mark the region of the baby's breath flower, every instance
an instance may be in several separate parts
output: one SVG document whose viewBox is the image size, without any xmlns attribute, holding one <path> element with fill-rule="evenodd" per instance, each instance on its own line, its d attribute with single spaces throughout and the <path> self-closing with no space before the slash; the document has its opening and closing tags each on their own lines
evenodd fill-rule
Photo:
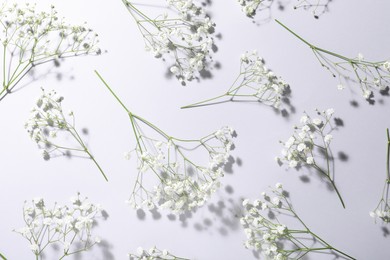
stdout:
<svg viewBox="0 0 390 260">
<path fill-rule="evenodd" d="M 308 253 L 318 253 L 330 251 L 348 259 L 354 259 L 354 258 L 335 248 L 322 239 L 311 230 L 307 226 L 295 211 L 289 198 L 285 195 L 284 191 L 279 188 L 281 186 L 278 182 L 275 189 L 271 189 L 273 196 L 272 203 L 269 203 L 269 196 L 252 203 L 247 198 L 244 207 L 244 215 L 240 218 L 240 222 L 246 235 L 247 239 L 244 244 L 246 248 L 255 250 L 264 255 L 266 259 L 300 259 Z M 281 223 L 287 217 L 291 217 L 297 222 L 292 224 L 293 229 Z M 288 223 L 292 223 L 291 219 Z M 263 205 L 267 205 L 265 208 Z"/>
<path fill-rule="evenodd" d="M 63 97 L 59 97 L 54 90 L 47 93 L 42 88 L 42 94 L 31 111 L 30 119 L 24 124 L 32 140 L 36 142 L 39 148 L 42 149 L 42 155 L 44 160 L 50 160 L 52 157 L 69 155 L 71 151 L 74 152 L 87 154 L 94 162 L 105 179 L 108 180 L 101 168 L 89 151 L 75 128 L 75 118 L 73 112 L 69 114 L 70 119 L 66 117 L 63 112 L 62 105 Z M 62 144 L 64 138 L 70 137 L 77 143 L 72 147 Z"/>
<path fill-rule="evenodd" d="M 276 20 L 279 24 L 310 47 L 310 48 L 314 53 L 320 64 L 330 72 L 333 77 L 337 77 L 339 80 L 338 89 L 343 89 L 346 83 L 349 81 L 359 84 L 362 96 L 369 101 L 374 95 L 373 90 L 376 90 L 380 92 L 384 90 L 389 89 L 390 79 L 389 61 L 379 61 L 381 62 L 366 61 L 360 52 L 357 57 L 351 58 L 332 52 L 316 46 L 310 43 L 305 40 L 279 21 Z M 305 2 L 308 0 L 304 0 L 300 2 Z"/>
<path fill-rule="evenodd" d="M 62 255 L 61 259 L 68 255 L 74 254 L 88 250 L 97 243 L 101 241 L 97 236 L 93 242 L 92 237 L 92 224 L 102 212 L 102 209 L 91 203 L 85 198 L 77 194 L 77 199 L 72 199 L 72 205 L 68 206 L 61 206 L 56 204 L 51 208 L 46 207 L 43 198 L 34 198 L 30 206 L 26 201 L 23 208 L 24 223 L 26 223 L 25 227 L 14 230 L 14 232 L 19 233 L 30 242 L 30 248 L 36 256 L 42 255 L 45 248 L 49 245 L 55 245 L 62 249 Z M 50 236 L 47 235 L 49 232 Z"/>
<path fill-rule="evenodd" d="M 58 14 L 53 5 L 49 11 L 37 11 L 35 5 L 27 3 L 22 5 L 3 3 L 0 7 L 0 19 L 2 26 L 0 37 L 4 50 L 2 59 L 5 65 L 4 74 L 9 76 L 3 78 L 3 87 L 0 91 L 0 99 L 4 98 L 7 94 L 11 93 L 24 76 L 26 76 L 31 69 L 48 62 L 53 61 L 55 66 L 59 60 L 66 58 L 90 54 L 100 54 L 101 52 L 98 46 L 97 34 L 84 25 L 71 25 L 66 23 Z"/>
<path fill-rule="evenodd" d="M 238 0 L 238 2 L 241 6 L 241 9 L 244 14 L 248 17 L 252 19 L 256 17 L 256 21 L 258 24 L 265 23 L 270 21 L 272 17 L 271 14 L 271 9 L 275 1 L 263 0 Z M 282 1 L 278 1 L 279 5 L 279 7 L 283 7 Z"/>
<path fill-rule="evenodd" d="M 294 126 L 294 134 L 288 138 L 286 142 L 280 142 L 283 146 L 282 155 L 277 162 L 280 166 L 285 162 L 289 168 L 298 168 L 301 166 L 308 166 L 325 175 L 336 191 L 342 204 L 344 205 L 343 201 L 336 187 L 333 179 L 330 165 L 333 161 L 331 158 L 330 144 L 333 138 L 331 132 L 335 129 L 332 125 L 331 120 L 334 113 L 334 108 L 330 108 L 323 111 L 317 111 L 317 117 L 313 118 L 306 113 L 300 118 L 301 125 Z M 326 162 L 326 170 L 315 162 L 320 161 L 322 157 Z"/>
<path fill-rule="evenodd" d="M 123 0 L 123 2 L 135 20 L 145 42 L 145 49 L 150 52 L 157 58 L 169 58 L 172 64 L 169 70 L 184 86 L 186 81 L 190 81 L 199 76 L 199 72 L 207 67 L 207 63 L 211 61 L 211 54 L 214 43 L 213 35 L 215 25 L 205 11 L 203 7 L 196 5 L 193 1 L 183 0 L 166 0 L 168 5 L 166 10 L 170 13 L 161 14 L 156 17 L 149 17 L 144 13 L 140 9 L 136 4 L 128 0 Z"/>
<path fill-rule="evenodd" d="M 174 137 L 169 135 L 159 128 L 145 119 L 139 116 L 134 114 L 129 110 L 124 105 L 98 73 L 99 77 L 125 110 L 133 127 L 136 144 L 133 150 L 137 158 L 137 165 L 138 173 L 135 185 L 130 198 L 127 203 L 135 208 L 145 206 L 149 209 L 153 209 L 156 206 L 167 209 L 176 214 L 182 213 L 203 205 L 208 199 L 220 186 L 220 178 L 224 176 L 222 168 L 228 161 L 233 144 L 232 138 L 235 134 L 234 130 L 230 127 L 224 127 L 202 138 L 188 140 Z M 191 153 L 196 153 L 204 158 L 202 160 L 191 158 Z M 151 188 L 147 187 L 145 183 L 156 183 L 157 179 L 157 183 Z"/>
<path fill-rule="evenodd" d="M 137 247 L 137 254 L 135 254 L 129 253 L 128 255 L 130 260 L 180 260 L 189 260 L 189 259 L 176 256 L 172 254 L 167 250 L 165 249 L 161 250 L 154 246 L 149 249 L 150 250 L 145 250 L 141 247 Z"/>
<path fill-rule="evenodd" d="M 369 213 L 371 217 L 375 219 L 377 218 L 381 219 L 385 224 L 390 223 L 390 203 L 389 194 L 388 192 L 390 188 L 390 152 L 390 138 L 389 129 L 386 130 L 387 138 L 387 158 L 386 173 L 386 177 L 384 187 L 382 193 L 382 197 L 379 202 L 375 209 Z"/>
<path fill-rule="evenodd" d="M 217 101 L 235 101 L 239 100 L 244 101 L 257 101 L 261 103 L 272 107 L 279 111 L 286 111 L 286 109 L 282 107 L 289 95 L 291 91 L 289 85 L 280 77 L 275 74 L 265 66 L 265 61 L 258 55 L 256 50 L 251 52 L 247 52 L 241 55 L 240 60 L 241 60 L 240 71 L 232 86 L 222 95 L 189 105 L 182 107 L 183 108 L 188 108 L 213 104 Z"/>
</svg>

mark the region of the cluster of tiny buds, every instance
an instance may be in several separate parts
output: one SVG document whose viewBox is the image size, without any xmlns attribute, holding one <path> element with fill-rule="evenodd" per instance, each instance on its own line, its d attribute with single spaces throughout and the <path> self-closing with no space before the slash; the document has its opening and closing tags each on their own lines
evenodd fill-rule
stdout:
<svg viewBox="0 0 390 260">
<path fill-rule="evenodd" d="M 277 222 L 277 223 L 270 221 L 261 214 L 267 215 L 260 212 L 275 209 L 279 209 L 283 207 L 282 199 L 280 195 L 283 191 L 283 187 L 281 183 L 277 183 L 275 186 L 274 194 L 277 195 L 272 198 L 264 192 L 262 194 L 263 200 L 256 199 L 252 204 L 248 199 L 244 200 L 242 204 L 246 212 L 246 213 L 240 220 L 241 224 L 243 225 L 247 240 L 244 244 L 246 248 L 252 248 L 256 250 L 259 250 L 265 254 L 268 259 L 282 260 L 287 259 L 286 255 L 280 250 L 279 241 L 283 240 L 287 237 L 289 232 L 286 226 Z"/>
<path fill-rule="evenodd" d="M 219 179 L 224 176 L 222 167 L 228 160 L 233 145 L 232 138 L 234 134 L 234 130 L 229 127 L 225 127 L 202 139 L 194 143 L 196 146 L 199 142 L 199 147 L 203 147 L 208 154 L 209 162 L 207 166 L 202 166 L 197 164 L 184 155 L 179 145 L 174 142 L 174 140 L 152 142 L 153 148 L 142 152 L 136 149 L 138 160 L 138 170 L 142 174 L 149 170 L 155 173 L 162 173 L 159 176 L 159 184 L 154 186 L 153 190 L 148 192 L 148 196 L 139 202 L 137 201 L 140 195 L 135 197 L 134 190 L 131 198 L 126 202 L 135 208 L 144 207 L 152 211 L 157 205 L 163 209 L 167 209 L 176 214 L 180 214 L 184 212 L 203 205 L 211 195 L 219 188 L 220 184 Z M 187 165 L 192 165 L 193 172 L 189 174 Z M 140 188 L 143 193 L 148 190 L 144 187 Z M 179 154 L 180 158 L 172 159 Z M 129 153 L 126 153 L 126 157 L 129 157 Z M 141 182 L 137 179 L 137 183 Z"/>
<path fill-rule="evenodd" d="M 294 168 L 301 165 L 311 165 L 315 164 L 314 148 L 319 147 L 328 148 L 333 138 L 333 137 L 330 133 L 332 129 L 326 129 L 330 124 L 330 119 L 334 113 L 334 109 L 330 108 L 324 111 L 320 111 L 316 110 L 319 117 L 312 118 L 305 113 L 301 118 L 300 122 L 302 125 L 294 127 L 296 132 L 285 142 L 279 141 L 285 147 L 282 151 L 282 157 L 276 157 L 275 159 L 279 165 L 282 165 L 284 161 L 287 162 L 290 168 Z"/>
<path fill-rule="evenodd" d="M 248 17 L 253 18 L 256 14 L 256 12 L 259 6 L 264 0 L 238 0 L 239 4 L 242 6 L 242 10 Z"/>
<path fill-rule="evenodd" d="M 135 254 L 129 253 L 128 256 L 130 260 L 180 260 L 178 259 L 185 260 L 189 260 L 184 258 L 178 257 L 172 254 L 165 249 L 161 250 L 154 246 L 147 250 L 143 249 L 142 247 L 138 247 L 137 250 L 137 254 Z"/>
<path fill-rule="evenodd" d="M 46 247 L 50 244 L 54 244 L 62 248 L 64 256 L 87 250 L 97 243 L 100 243 L 100 238 L 96 236 L 93 240 L 91 231 L 96 218 L 103 210 L 99 204 L 93 204 L 89 202 L 87 198 L 81 197 L 79 193 L 70 199 L 72 206 L 62 206 L 55 204 L 53 208 L 48 208 L 43 198 L 34 198 L 30 206 L 26 201 L 23 210 L 23 217 L 27 226 L 14 230 L 14 231 L 20 234 L 30 242 L 29 247 L 35 255 L 41 255 Z M 84 248 L 77 248 L 77 243 L 84 245 Z"/>
<path fill-rule="evenodd" d="M 388 206 L 385 210 L 377 209 L 374 211 L 372 211 L 369 213 L 370 217 L 375 218 L 380 218 L 383 222 L 388 223 L 390 223 L 390 209 Z"/>
<path fill-rule="evenodd" d="M 63 112 L 61 103 L 65 99 L 52 90 L 47 93 L 42 88 L 42 93 L 31 112 L 29 120 L 25 123 L 25 127 L 31 138 L 33 140 L 38 144 L 39 148 L 43 150 L 42 155 L 45 160 L 49 160 L 54 152 L 61 150 L 65 147 L 60 148 L 52 141 L 57 137 L 59 133 L 67 132 L 71 133 L 74 130 L 73 125 L 68 122 Z M 74 116 L 73 111 L 69 111 L 68 115 L 74 122 Z"/>
<path fill-rule="evenodd" d="M 388 87 L 390 78 L 390 61 L 376 62 L 371 62 L 365 61 L 363 53 L 358 53 L 357 57 L 351 60 L 351 64 L 353 64 L 353 68 L 356 74 L 358 80 L 362 87 L 362 96 L 368 100 L 373 97 L 373 92 L 371 88 L 375 86 L 381 91 L 385 90 Z M 341 90 L 345 89 L 345 85 L 341 83 L 337 84 L 337 89 Z M 370 69 L 370 68 L 374 70 L 374 75 Z"/>
<path fill-rule="evenodd" d="M 276 75 L 269 69 L 265 66 L 265 62 L 263 58 L 259 56 L 256 50 L 251 51 L 253 52 L 247 52 L 241 55 L 240 59 L 242 64 L 240 73 L 244 75 L 245 78 L 241 84 L 242 87 L 248 87 L 252 92 L 254 89 L 255 93 L 250 93 L 255 97 L 261 102 L 265 104 L 270 105 L 278 109 L 280 108 L 281 102 L 282 97 L 286 95 L 289 89 L 289 85 L 280 77 Z"/>
<path fill-rule="evenodd" d="M 215 25 L 201 6 L 197 6 L 192 0 L 166 0 L 170 10 L 180 17 L 171 17 L 167 13 L 160 15 L 158 19 L 152 19 L 144 20 L 144 14 L 138 21 L 138 26 L 145 39 L 145 50 L 153 53 L 156 58 L 160 58 L 166 55 L 173 60 L 173 65 L 170 66 L 170 71 L 183 85 L 197 77 L 200 71 L 206 67 L 210 57 L 214 43 L 213 35 Z M 135 14 L 139 14 L 139 10 L 134 10 L 134 6 L 127 0 L 127 6 L 129 10 Z M 145 23 L 149 23 L 149 25 L 155 28 L 156 32 L 150 29 L 146 29 Z"/>
<path fill-rule="evenodd" d="M 50 12 L 40 12 L 36 11 L 36 5 L 26 3 L 23 7 L 19 7 L 16 3 L 8 7 L 4 4 L 0 11 L 0 17 L 5 28 L 2 32 L 6 35 L 1 39 L 4 46 L 11 44 L 13 49 L 17 45 L 20 49 L 21 56 L 20 57 L 21 61 L 25 58 L 30 59 L 31 62 L 37 61 L 41 61 L 46 58 L 54 56 L 61 57 L 64 55 L 96 54 L 100 54 L 101 50 L 97 46 L 98 42 L 97 38 L 97 34 L 93 33 L 92 30 L 83 26 L 65 24 L 63 20 L 58 17 L 57 12 L 52 5 Z M 30 58 L 25 55 L 32 55 Z"/>
</svg>

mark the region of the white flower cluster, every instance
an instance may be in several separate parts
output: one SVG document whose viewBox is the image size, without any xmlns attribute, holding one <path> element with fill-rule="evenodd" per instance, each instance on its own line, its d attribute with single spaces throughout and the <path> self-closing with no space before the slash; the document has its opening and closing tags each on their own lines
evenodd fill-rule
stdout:
<svg viewBox="0 0 390 260">
<path fill-rule="evenodd" d="M 241 80 L 239 86 L 233 86 L 229 91 L 230 95 L 244 96 L 242 95 L 252 96 L 262 103 L 280 109 L 282 98 L 288 94 L 289 90 L 289 86 L 281 77 L 276 75 L 269 69 L 265 66 L 265 62 L 263 58 L 259 57 L 257 52 L 255 49 L 254 51 L 245 53 L 241 55 L 240 75 L 239 77 Z M 244 93 L 238 92 L 243 88 L 250 91 L 250 93 Z"/>
<path fill-rule="evenodd" d="M 68 114 L 70 119 L 67 119 L 63 111 L 62 106 L 63 97 L 58 95 L 54 90 L 47 93 L 42 88 L 42 94 L 38 99 L 35 105 L 31 111 L 30 119 L 25 123 L 25 127 L 31 138 L 33 140 L 37 143 L 39 148 L 43 150 L 42 155 L 44 160 L 48 160 L 52 157 L 61 156 L 63 155 L 70 156 L 72 152 L 87 154 L 95 163 L 106 180 L 108 180 L 92 155 L 89 151 L 75 128 L 75 121 L 74 114 L 71 110 Z M 74 141 L 74 145 L 71 148 L 64 144 L 60 144 L 62 139 L 66 139 L 66 142 L 69 142 L 69 137 Z"/>
<path fill-rule="evenodd" d="M 312 168 L 320 174 L 325 176 L 333 187 L 344 209 L 345 205 L 340 193 L 337 188 L 334 181 L 334 169 L 333 165 L 334 161 L 330 147 L 330 144 L 333 138 L 331 133 L 335 128 L 330 121 L 334 113 L 334 109 L 330 108 L 323 111 L 316 110 L 317 117 L 312 118 L 306 113 L 300 118 L 301 125 L 293 127 L 295 130 L 293 135 L 285 142 L 279 141 L 284 147 L 282 151 L 282 157 L 275 157 L 276 162 L 281 166 L 283 163 L 287 163 L 290 168 L 295 168 L 299 169 L 302 166 L 306 166 Z"/>
<path fill-rule="evenodd" d="M 282 184 L 277 183 L 272 190 L 272 197 L 263 191 L 262 195 L 263 199 L 257 199 L 251 202 L 247 199 L 243 200 L 244 215 L 240 220 L 248 240 L 244 244 L 246 248 L 255 250 L 265 255 L 265 259 L 285 260 L 286 259 L 300 259 L 309 252 L 318 253 L 329 250 L 335 250 L 334 253 L 342 255 L 351 259 L 355 259 L 334 248 L 314 233 L 313 233 L 296 213 L 293 208 L 291 202 L 285 194 L 287 194 L 283 189 Z M 294 224 L 294 228 L 290 228 L 280 222 L 280 218 L 292 217 L 298 223 Z M 311 242 L 316 241 L 316 243 Z"/>
<path fill-rule="evenodd" d="M 212 37 L 215 25 L 210 19 L 203 8 L 197 5 L 191 0 L 167 0 L 168 9 L 172 14 L 168 15 L 167 13 L 160 15 L 153 19 L 148 17 L 137 8 L 134 4 L 127 0 L 123 0 L 128 9 L 137 23 L 139 29 L 143 36 L 146 50 L 152 52 L 156 58 L 165 57 L 169 56 L 173 63 L 170 67 L 170 71 L 184 86 L 186 81 L 190 81 L 198 76 L 199 72 L 205 68 L 210 60 L 212 48 L 214 41 Z"/>
<path fill-rule="evenodd" d="M 365 99 L 371 103 L 374 96 L 373 90 L 377 90 L 381 95 L 388 95 L 390 88 L 389 89 L 390 81 L 390 61 L 384 61 L 374 62 L 365 60 L 363 55 L 360 53 L 354 58 L 350 58 L 314 45 L 310 43 L 277 20 L 275 21 L 308 46 L 312 50 L 322 67 L 328 70 L 332 75 L 334 77 L 339 79 L 339 82 L 336 87 L 340 90 L 344 89 L 346 83 L 353 82 L 359 84 L 362 95 Z"/>
<path fill-rule="evenodd" d="M 380 218 L 382 221 L 386 223 L 390 223 L 390 207 L 389 203 L 387 203 L 383 202 L 382 209 L 379 208 L 379 207 L 375 210 L 369 213 L 369 215 L 373 218 Z"/>
<path fill-rule="evenodd" d="M 135 150 L 138 160 L 138 168 L 139 172 L 135 188 L 128 202 L 132 206 L 136 208 L 145 206 L 150 210 L 157 206 L 171 211 L 176 214 L 191 210 L 196 207 L 202 206 L 210 196 L 217 190 L 220 185 L 220 177 L 224 176 L 222 168 L 227 161 L 233 144 L 232 140 L 233 130 L 229 127 L 225 127 L 199 140 L 187 140 L 177 139 L 173 137 L 163 136 L 165 140 L 157 140 L 141 136 L 138 144 Z M 207 154 L 209 162 L 207 166 L 202 166 L 187 156 L 187 152 L 192 152 L 197 153 L 203 157 Z M 154 174 L 159 180 L 159 184 L 154 186 L 152 190 L 145 188 L 143 180 L 150 173 Z"/>
<path fill-rule="evenodd" d="M 375 62 L 365 61 L 363 54 L 359 53 L 356 58 L 349 60 L 351 61 L 337 63 L 337 65 L 345 70 L 344 64 L 347 65 L 347 64 L 351 66 L 353 70 L 353 76 L 345 75 L 338 72 L 341 78 L 344 78 L 345 80 L 349 80 L 354 77 L 356 81 L 360 84 L 362 95 L 366 100 L 370 99 L 374 96 L 373 90 L 378 90 L 382 93 L 383 92 L 388 91 L 390 80 L 390 61 L 379 62 Z M 340 91 L 345 88 L 340 79 L 340 82 L 337 87 Z"/>
<path fill-rule="evenodd" d="M 276 75 L 269 69 L 265 66 L 265 62 L 258 54 L 256 50 L 250 52 L 246 52 L 240 56 L 240 72 L 232 85 L 225 94 L 186 106 L 181 108 L 188 108 L 210 104 L 214 104 L 211 102 L 223 98 L 229 98 L 228 102 L 237 100 L 244 101 L 251 101 L 255 100 L 269 106 L 271 106 L 279 110 L 286 110 L 281 108 L 284 98 L 287 98 L 291 91 L 289 86 L 281 77 Z"/>
<path fill-rule="evenodd" d="M 58 146 L 54 145 L 52 139 L 56 138 L 60 131 L 71 131 L 74 127 L 68 123 L 63 112 L 61 102 L 63 101 L 63 97 L 56 94 L 57 93 L 53 90 L 47 93 L 42 88 L 42 94 L 31 111 L 30 119 L 25 123 L 25 127 L 31 138 L 33 140 L 37 143 L 40 149 L 43 149 L 43 158 L 48 161 L 51 157 L 50 153 L 54 153 L 58 150 L 63 150 Z M 73 113 L 72 112 L 68 114 L 73 117 Z"/>
<path fill-rule="evenodd" d="M 266 211 L 274 209 L 278 209 L 282 207 L 282 199 L 277 196 L 271 199 L 267 194 L 263 192 L 263 200 L 255 200 L 252 204 L 247 198 L 242 202 L 246 213 L 240 220 L 240 221 L 244 228 L 247 238 L 245 245 L 246 248 L 252 248 L 263 253 L 269 259 L 276 259 L 278 260 L 287 259 L 286 255 L 283 251 L 279 242 L 289 238 L 289 232 L 286 226 L 282 224 L 273 222 L 264 216 Z M 282 189 L 282 185 L 278 183 L 277 186 L 280 191 Z"/>
<path fill-rule="evenodd" d="M 42 12 L 36 10 L 36 6 L 28 3 L 22 6 L 15 4 L 10 5 L 4 4 L 0 7 L 0 19 L 2 27 L 0 34 L 0 38 L 1 42 L 4 47 L 4 52 L 2 52 L 4 64 L 8 70 L 7 74 L 9 77 L 3 79 L 3 89 L 0 94 L 5 95 L 10 92 L 23 77 L 35 66 L 55 60 L 58 64 L 58 59 L 74 56 L 78 56 L 88 54 L 100 54 L 101 52 L 97 45 L 98 44 L 97 35 L 90 29 L 84 26 L 72 25 L 67 25 L 62 18 L 58 17 L 57 12 L 52 5 L 50 12 Z"/>
<path fill-rule="evenodd" d="M 379 202 L 375 209 L 369 213 L 370 216 L 375 219 L 377 218 L 381 219 L 384 223 L 390 223 L 390 201 L 389 197 L 390 183 L 390 164 L 389 166 L 390 160 L 390 134 L 389 129 L 386 130 L 387 134 L 387 151 L 386 172 L 386 178 L 382 193 L 382 197 Z"/>
<path fill-rule="evenodd" d="M 242 6 L 242 10 L 248 17 L 252 18 L 256 15 L 256 11 L 257 11 L 260 5 L 265 0 L 238 0 L 239 4 Z"/>
<path fill-rule="evenodd" d="M 137 248 L 137 254 L 135 254 L 129 253 L 128 255 L 130 260 L 180 260 L 188 260 L 190 259 L 175 256 L 166 250 L 161 250 L 157 248 L 155 247 L 156 246 L 152 247 L 148 250 L 146 250 L 141 247 Z"/>
<path fill-rule="evenodd" d="M 320 111 L 316 110 L 317 114 L 317 117 L 312 118 L 305 113 L 300 119 L 301 125 L 293 127 L 295 130 L 293 135 L 285 142 L 280 141 L 284 148 L 282 151 L 282 157 L 276 157 L 276 161 L 281 165 L 285 161 L 292 169 L 303 165 L 318 167 L 315 157 L 316 157 L 315 148 L 321 149 L 325 152 L 327 161 L 330 157 L 329 150 L 329 146 L 333 138 L 331 133 L 334 128 L 331 123 L 331 119 L 334 113 L 334 109 L 331 108 L 324 111 Z"/>
<path fill-rule="evenodd" d="M 86 251 L 96 244 L 100 242 L 100 237 L 92 237 L 92 229 L 97 217 L 101 215 L 102 209 L 100 205 L 90 203 L 86 198 L 81 197 L 78 192 L 77 196 L 71 197 L 71 206 L 62 206 L 55 204 L 53 208 L 49 208 L 45 205 L 45 201 L 41 198 L 34 198 L 30 206 L 26 201 L 23 210 L 23 219 L 27 226 L 14 230 L 14 231 L 20 234 L 29 241 L 32 252 L 37 256 L 42 255 L 45 248 L 50 244 L 54 244 L 62 250 L 62 258 L 66 256 Z"/>
</svg>

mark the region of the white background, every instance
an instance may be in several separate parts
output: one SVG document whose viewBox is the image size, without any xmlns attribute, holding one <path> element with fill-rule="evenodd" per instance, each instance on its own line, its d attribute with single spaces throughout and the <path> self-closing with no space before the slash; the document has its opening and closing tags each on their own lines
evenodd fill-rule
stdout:
<svg viewBox="0 0 390 260">
<path fill-rule="evenodd" d="M 75 24 L 87 21 L 89 26 L 99 33 L 102 48 L 109 52 L 97 57 L 81 57 L 65 61 L 57 71 L 63 74 L 62 80 L 57 80 L 54 73 L 5 98 L 0 104 L 1 131 L 0 146 L 0 251 L 10 259 L 34 259 L 27 241 L 11 230 L 23 226 L 22 213 L 23 201 L 42 195 L 48 202 L 63 204 L 78 191 L 89 197 L 91 201 L 102 204 L 110 216 L 93 231 L 103 239 L 102 246 L 86 254 L 81 259 L 126 259 L 127 252 L 135 252 L 138 246 L 165 248 L 177 255 L 193 259 L 254 259 L 252 252 L 243 247 L 245 236 L 238 221 L 241 199 L 259 197 L 261 192 L 281 181 L 290 194 L 296 210 L 309 227 L 333 246 L 359 259 L 390 259 L 389 236 L 385 237 L 380 223 L 375 224 L 368 214 L 379 202 L 385 177 L 386 147 L 385 129 L 390 126 L 389 97 L 380 97 L 383 101 L 371 106 L 362 98 L 356 84 L 354 90 L 337 91 L 337 81 L 319 65 L 309 48 L 273 21 L 257 26 L 241 12 L 239 4 L 234 0 L 213 0 L 212 5 L 208 7 L 222 39 L 217 41 L 219 49 L 213 58 L 221 64 L 221 69 L 213 69 L 213 78 L 191 83 L 184 88 L 175 80 L 164 77 L 168 66 L 144 51 L 143 41 L 130 15 L 121 1 L 84 0 L 80 1 L 39 0 L 39 6 L 46 10 L 52 3 L 67 21 Z M 123 152 L 132 149 L 135 143 L 126 114 L 94 74 L 93 69 L 98 70 L 129 108 L 174 136 L 191 139 L 204 136 L 226 125 L 232 126 L 238 133 L 233 157 L 238 161 L 222 181 L 224 185 L 208 204 L 184 220 L 169 218 L 167 212 L 161 211 L 161 218 L 148 213 L 143 217 L 123 203 L 129 196 L 136 172 L 135 157 L 130 162 L 123 159 Z M 367 60 L 375 61 L 389 59 L 390 47 L 390 2 L 385 0 L 333 1 L 329 4 L 330 12 L 315 20 L 309 12 L 292 8 L 295 1 L 291 0 L 283 13 L 274 8 L 273 15 L 312 43 L 349 57 L 356 57 L 360 51 Z M 273 159 L 282 150 L 278 140 L 287 140 L 304 110 L 310 113 L 316 108 L 324 109 L 333 107 L 345 125 L 334 136 L 332 147 L 335 154 L 341 150 L 348 155 L 348 162 L 336 161 L 336 182 L 346 204 L 346 209 L 342 208 L 337 198 L 315 174 L 309 175 L 310 182 L 304 183 L 299 179 L 304 173 L 278 166 Z M 107 184 L 90 160 L 58 158 L 45 162 L 41 157 L 41 153 L 30 139 L 23 126 L 36 99 L 40 94 L 40 86 L 49 89 L 55 89 L 65 97 L 63 107 L 74 110 L 78 126 L 89 128 L 88 145 L 110 178 Z M 285 119 L 268 107 L 253 103 L 231 103 L 185 110 L 180 110 L 181 106 L 223 93 L 238 74 L 240 53 L 256 48 L 272 70 L 291 84 L 292 94 L 291 101 L 297 111 Z M 332 259 L 330 255 L 312 255 L 311 259 Z M 43 67 L 36 71 L 43 74 L 48 69 Z M 358 107 L 351 106 L 352 99 L 358 102 Z"/>
</svg>

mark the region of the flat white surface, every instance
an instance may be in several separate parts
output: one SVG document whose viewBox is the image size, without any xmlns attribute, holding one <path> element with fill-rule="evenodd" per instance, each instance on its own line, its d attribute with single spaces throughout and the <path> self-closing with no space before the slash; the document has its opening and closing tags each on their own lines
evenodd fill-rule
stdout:
<svg viewBox="0 0 390 260">
<path fill-rule="evenodd" d="M 10 259 L 34 259 L 26 240 L 11 230 L 22 226 L 22 202 L 41 195 L 49 202 L 67 203 L 69 197 L 79 191 L 93 202 L 102 204 L 109 214 L 108 220 L 101 222 L 95 231 L 104 241 L 103 245 L 82 256 L 81 259 L 126 259 L 127 252 L 135 252 L 138 246 L 165 248 L 177 255 L 193 259 L 218 260 L 254 259 L 252 252 L 243 247 L 245 236 L 238 221 L 241 199 L 259 197 L 261 192 L 281 181 L 290 193 L 295 209 L 311 228 L 332 245 L 358 259 L 390 259 L 389 237 L 384 236 L 380 223 L 375 224 L 368 214 L 379 201 L 385 177 L 386 145 L 385 129 L 390 126 L 388 97 L 372 106 L 365 102 L 358 91 L 336 90 L 337 81 L 319 65 L 310 49 L 273 21 L 258 26 L 245 16 L 235 0 L 213 0 L 209 10 L 223 39 L 216 41 L 219 49 L 213 58 L 221 64 L 221 68 L 212 70 L 213 78 L 191 83 L 182 88 L 176 80 L 164 77 L 168 66 L 145 52 L 141 37 L 132 19 L 121 1 L 84 0 L 78 1 L 40 0 L 38 5 L 43 8 L 53 3 L 62 17 L 75 24 L 87 21 L 89 26 L 99 33 L 102 49 L 109 51 L 100 57 L 82 57 L 65 61 L 58 70 L 64 75 L 60 81 L 52 74 L 5 98 L 0 104 L 1 131 L 0 146 L 1 167 L 0 172 L 0 251 Z M 129 108 L 174 136 L 185 138 L 201 137 L 226 125 L 232 126 L 238 133 L 233 157 L 242 163 L 233 163 L 232 173 L 227 173 L 222 181 L 224 185 L 208 204 L 187 218 L 171 218 L 163 210 L 160 217 L 147 212 L 144 217 L 123 203 L 129 196 L 136 171 L 134 157 L 130 162 L 123 159 L 122 153 L 133 148 L 135 144 L 127 116 L 93 72 L 94 68 L 98 70 Z M 389 16 L 390 2 L 385 0 L 331 1 L 330 11 L 316 21 L 309 12 L 292 9 L 292 0 L 283 12 L 274 9 L 273 15 L 312 43 L 353 58 L 361 51 L 369 61 L 390 59 L 390 20 Z M 286 140 L 291 134 L 303 111 L 312 112 L 315 108 L 335 108 L 335 116 L 343 119 L 345 126 L 335 133 L 332 148 L 335 153 L 342 151 L 348 155 L 348 162 L 336 161 L 336 182 L 348 208 L 342 209 L 335 193 L 328 191 L 324 182 L 314 175 L 309 175 L 310 182 L 304 184 L 299 177 L 304 173 L 279 167 L 274 160 L 281 150 L 278 140 Z M 47 162 L 42 159 L 39 151 L 30 139 L 23 126 L 42 87 L 55 89 L 65 97 L 63 107 L 74 110 L 78 125 L 89 129 L 88 145 L 109 176 L 109 183 L 105 182 L 90 160 L 58 158 Z M 231 103 L 185 110 L 179 107 L 225 92 L 238 74 L 240 53 L 256 48 L 272 70 L 286 80 L 292 87 L 292 103 L 296 110 L 289 118 L 283 118 L 268 107 L 252 103 Z M 330 255 L 312 255 L 309 259 L 332 259 Z M 357 100 L 359 107 L 350 106 L 351 100 Z M 41 67 L 38 72 L 44 73 L 46 68 Z"/>
</svg>

